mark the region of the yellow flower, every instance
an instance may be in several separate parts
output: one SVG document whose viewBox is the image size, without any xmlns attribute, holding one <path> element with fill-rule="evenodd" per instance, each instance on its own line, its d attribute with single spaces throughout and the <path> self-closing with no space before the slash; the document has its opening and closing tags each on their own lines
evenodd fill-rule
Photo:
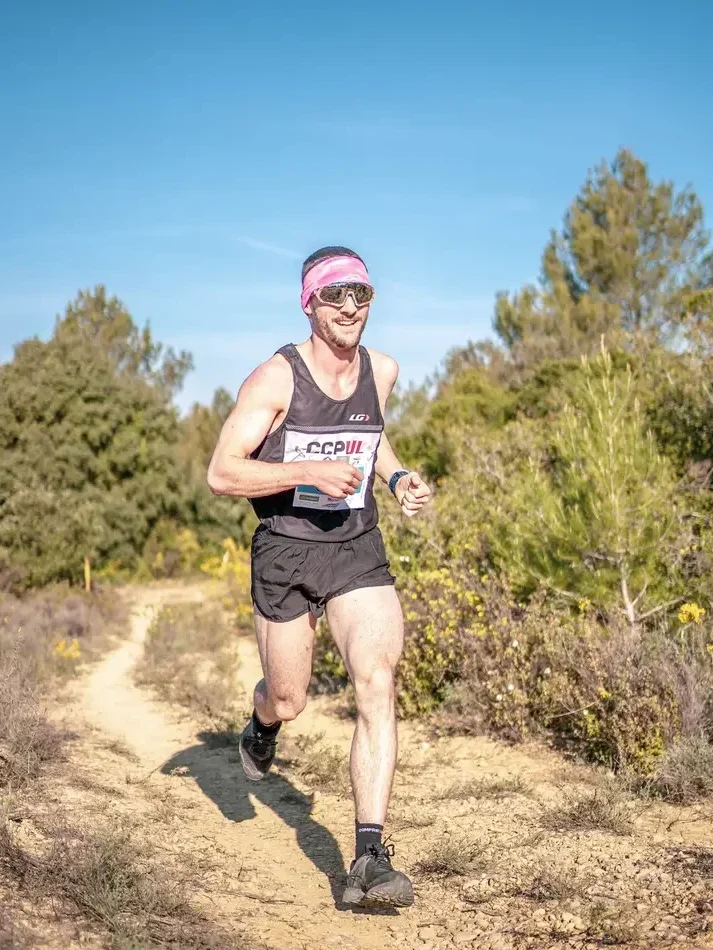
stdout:
<svg viewBox="0 0 713 950">
<path fill-rule="evenodd" d="M 692 623 L 697 625 L 701 624 L 706 613 L 706 609 L 693 602 L 689 602 L 681 605 L 678 614 L 679 623 L 683 624 Z"/>
<path fill-rule="evenodd" d="M 81 653 L 78 641 L 75 637 L 68 645 L 66 638 L 64 638 L 56 644 L 54 649 L 55 655 L 64 660 L 79 660 Z"/>
<path fill-rule="evenodd" d="M 591 605 L 591 601 L 587 598 L 581 598 L 578 603 L 578 607 L 581 613 L 585 613 Z"/>
</svg>

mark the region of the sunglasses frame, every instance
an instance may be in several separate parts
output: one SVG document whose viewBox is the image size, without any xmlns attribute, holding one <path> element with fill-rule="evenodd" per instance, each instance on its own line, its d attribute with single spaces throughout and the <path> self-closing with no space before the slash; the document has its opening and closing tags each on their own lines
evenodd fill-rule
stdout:
<svg viewBox="0 0 713 950">
<path fill-rule="evenodd" d="M 354 301 L 355 305 L 360 309 L 372 303 L 375 296 L 375 289 L 371 285 L 356 281 L 352 281 L 342 283 L 336 282 L 328 285 L 315 291 L 313 295 L 319 303 L 325 306 L 338 307 L 343 307 L 350 295 Z M 323 300 L 321 296 L 321 292 L 329 287 L 351 287 L 355 284 L 359 284 L 370 288 L 371 292 L 371 296 L 369 300 L 363 303 L 358 302 L 353 291 L 349 290 L 341 303 Z"/>
</svg>

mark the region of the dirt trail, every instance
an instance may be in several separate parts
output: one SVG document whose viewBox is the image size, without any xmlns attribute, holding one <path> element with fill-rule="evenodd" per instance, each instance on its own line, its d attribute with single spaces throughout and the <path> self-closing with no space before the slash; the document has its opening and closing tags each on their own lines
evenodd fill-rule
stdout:
<svg viewBox="0 0 713 950">
<path fill-rule="evenodd" d="M 699 914 L 685 879 L 677 892 L 665 848 L 690 842 L 713 845 L 710 821 L 701 813 L 661 808 L 638 819 L 634 838 L 605 832 L 542 832 L 542 819 L 561 798 L 562 760 L 543 749 L 512 749 L 485 739 L 451 740 L 427 744 L 415 729 L 401 729 L 402 767 L 397 774 L 392 815 L 398 866 L 409 870 L 450 840 L 458 854 L 471 842 L 471 867 L 445 880 L 416 873 L 417 905 L 405 913 L 353 912 L 340 908 L 338 899 L 353 844 L 353 810 L 348 797 L 311 793 L 280 768 L 258 785 L 244 781 L 234 746 L 227 746 L 214 734 L 196 732 L 196 724 L 180 709 L 164 704 L 133 684 L 132 672 L 156 606 L 169 600 L 196 599 L 195 591 L 144 591 L 135 602 L 129 638 L 92 670 L 76 690 L 74 718 L 82 716 L 89 727 L 75 754 L 85 785 L 106 793 L 101 801 L 104 817 L 139 819 L 147 835 L 176 860 L 188 854 L 205 869 L 194 899 L 222 928 L 236 933 L 236 945 L 292 950 L 381 948 L 390 943 L 404 950 L 463 946 L 497 950 L 518 947 L 598 947 L 609 941 L 596 930 L 615 924 L 591 924 L 588 908 L 597 901 L 636 912 L 636 931 L 620 945 L 708 947 Z M 352 724 L 329 714 L 329 702 L 319 699 L 290 730 L 295 733 L 324 732 L 327 740 L 347 750 Z M 259 674 L 259 659 L 251 637 L 239 639 L 242 684 L 248 693 Z M 532 882 L 556 871 L 555 881 L 586 879 L 589 889 L 559 894 L 553 884 L 538 897 Z M 458 791 L 458 783 L 470 783 L 470 791 Z M 600 881 L 599 898 L 591 885 Z"/>
</svg>

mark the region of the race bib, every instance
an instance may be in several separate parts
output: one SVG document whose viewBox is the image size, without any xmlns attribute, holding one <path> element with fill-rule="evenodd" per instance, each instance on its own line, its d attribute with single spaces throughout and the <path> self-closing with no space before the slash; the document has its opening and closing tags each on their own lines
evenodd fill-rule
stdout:
<svg viewBox="0 0 713 950">
<path fill-rule="evenodd" d="M 367 487 L 372 472 L 381 435 L 381 428 L 370 431 L 332 431 L 306 432 L 287 429 L 285 433 L 284 462 L 305 461 L 319 461 L 327 464 L 331 461 L 345 461 L 361 471 L 364 477 L 355 493 L 344 499 L 337 499 L 321 492 L 316 487 L 308 485 L 297 486 L 294 493 L 293 506 L 321 510 L 336 510 L 359 509 L 364 507 Z"/>
</svg>

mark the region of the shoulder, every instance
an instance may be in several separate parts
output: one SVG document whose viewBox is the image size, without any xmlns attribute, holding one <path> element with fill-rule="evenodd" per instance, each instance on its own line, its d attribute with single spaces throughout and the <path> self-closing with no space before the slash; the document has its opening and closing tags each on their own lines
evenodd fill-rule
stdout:
<svg viewBox="0 0 713 950">
<path fill-rule="evenodd" d="M 397 361 L 390 356 L 375 350 L 368 348 L 367 351 L 371 360 L 372 368 L 377 385 L 386 387 L 389 392 L 393 387 L 398 377 L 399 369 Z"/>
<path fill-rule="evenodd" d="M 255 399 L 264 400 L 272 405 L 280 405 L 291 398 L 293 386 L 293 378 L 291 366 L 287 359 L 280 354 L 275 354 L 269 359 L 257 366 L 243 382 L 238 395 L 238 399 Z"/>
</svg>

